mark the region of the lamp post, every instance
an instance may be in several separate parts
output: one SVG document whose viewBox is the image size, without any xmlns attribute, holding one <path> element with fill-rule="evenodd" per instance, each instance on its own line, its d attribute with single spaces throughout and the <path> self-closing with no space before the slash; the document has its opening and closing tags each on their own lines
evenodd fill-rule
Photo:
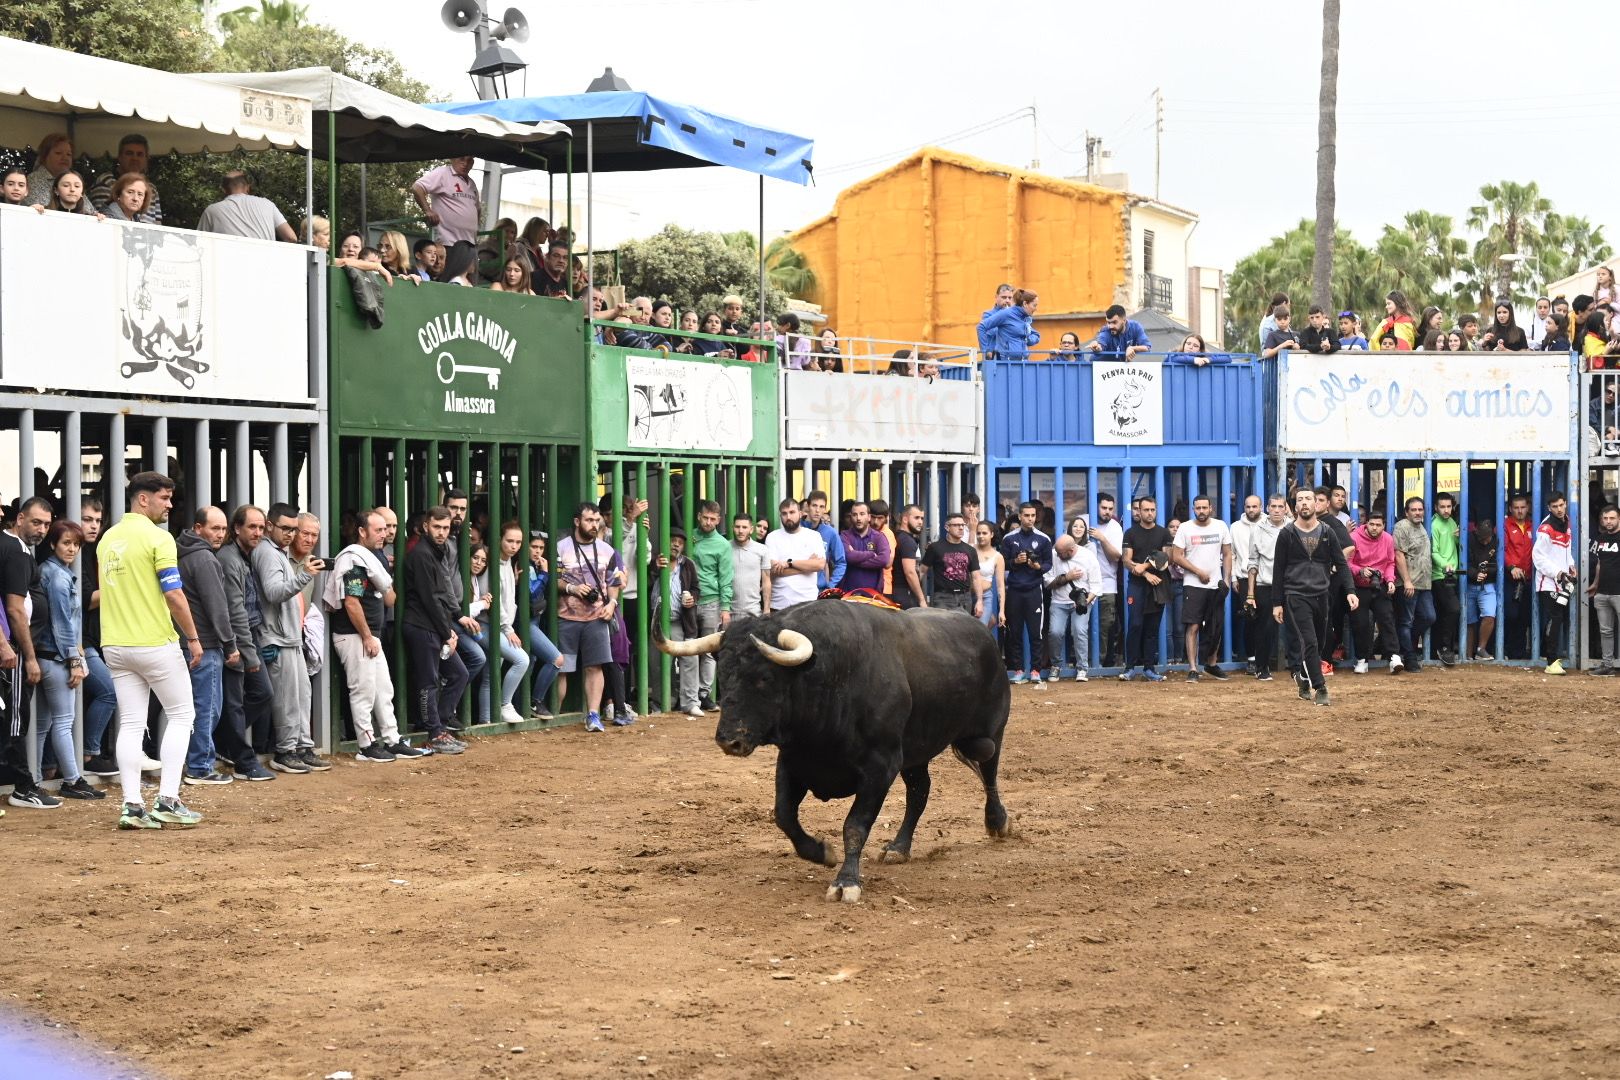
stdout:
<svg viewBox="0 0 1620 1080">
<path fill-rule="evenodd" d="M 454 32 L 472 32 L 475 45 L 475 59 L 468 71 L 480 101 L 510 97 L 508 76 L 513 72 L 524 71 L 526 88 L 526 64 L 502 43 L 509 41 L 520 44 L 528 39 L 530 31 L 526 17 L 515 7 L 507 8 L 499 22 L 495 22 L 485 9 L 485 0 L 446 0 L 441 10 L 441 23 Z M 485 203 L 483 229 L 491 229 L 499 216 L 501 173 L 500 164 L 485 160 L 483 194 Z"/>
</svg>

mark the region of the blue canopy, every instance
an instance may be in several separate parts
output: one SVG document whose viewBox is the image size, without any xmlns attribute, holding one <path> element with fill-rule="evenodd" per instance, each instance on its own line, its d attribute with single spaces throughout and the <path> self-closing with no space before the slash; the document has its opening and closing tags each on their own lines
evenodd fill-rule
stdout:
<svg viewBox="0 0 1620 1080">
<path fill-rule="evenodd" d="M 576 139 L 583 141 L 589 122 L 593 141 L 592 169 L 598 172 L 641 171 L 713 165 L 723 165 L 808 186 L 812 175 L 813 140 L 752 125 L 717 113 L 674 103 L 638 91 L 606 91 L 571 95 L 433 104 L 428 107 L 455 114 L 482 114 L 518 124 L 556 121 L 571 125 Z"/>
</svg>

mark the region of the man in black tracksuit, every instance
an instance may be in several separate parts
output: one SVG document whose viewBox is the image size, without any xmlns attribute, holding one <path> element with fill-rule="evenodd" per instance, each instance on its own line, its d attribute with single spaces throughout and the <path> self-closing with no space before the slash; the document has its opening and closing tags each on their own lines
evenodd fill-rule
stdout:
<svg viewBox="0 0 1620 1080">
<path fill-rule="evenodd" d="M 1302 667 L 1293 673 L 1302 699 L 1324 706 L 1331 704 L 1321 668 L 1321 647 L 1327 636 L 1328 615 L 1332 604 L 1345 595 L 1351 578 L 1345 555 L 1335 533 L 1317 518 L 1315 491 L 1302 487 L 1296 494 L 1296 517 L 1292 526 L 1282 528 L 1278 536 L 1273 571 L 1273 619 L 1287 626 Z M 1358 608 L 1358 598 L 1350 592 L 1347 603 L 1352 613 Z"/>
<path fill-rule="evenodd" d="M 1006 566 L 1005 643 L 1006 664 L 1014 682 L 1026 682 L 1023 665 L 1025 634 L 1029 641 L 1031 673 L 1027 680 L 1039 685 L 1044 664 L 1044 599 L 1043 580 L 1052 563 L 1052 539 L 1035 527 L 1040 510 L 1039 502 L 1028 501 L 1019 508 L 1019 529 L 1010 531 L 1001 541 L 1000 548 Z"/>
<path fill-rule="evenodd" d="M 459 612 L 446 559 L 450 528 L 450 511 L 441 505 L 428 508 L 418 541 L 405 556 L 403 573 L 404 609 L 401 625 L 406 644 L 412 716 L 430 735 L 427 746 L 436 753 L 459 754 L 467 748 L 448 731 L 446 721 L 454 716 L 469 679 L 468 670 L 457 652 Z"/>
</svg>

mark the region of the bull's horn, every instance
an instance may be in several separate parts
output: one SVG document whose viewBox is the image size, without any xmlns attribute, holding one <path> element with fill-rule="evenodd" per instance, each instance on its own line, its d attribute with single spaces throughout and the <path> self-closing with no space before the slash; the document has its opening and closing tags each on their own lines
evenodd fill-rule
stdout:
<svg viewBox="0 0 1620 1080">
<path fill-rule="evenodd" d="M 750 635 L 752 641 L 762 654 L 775 663 L 784 666 L 791 667 L 800 666 L 812 658 L 814 646 L 810 639 L 804 634 L 788 629 L 781 629 L 778 638 L 781 647 L 769 645 L 756 636 Z"/>
<path fill-rule="evenodd" d="M 717 632 L 700 638 L 676 641 L 664 640 L 661 635 L 655 635 L 655 644 L 660 651 L 673 656 L 695 656 L 714 653 L 719 651 L 724 633 Z"/>
</svg>

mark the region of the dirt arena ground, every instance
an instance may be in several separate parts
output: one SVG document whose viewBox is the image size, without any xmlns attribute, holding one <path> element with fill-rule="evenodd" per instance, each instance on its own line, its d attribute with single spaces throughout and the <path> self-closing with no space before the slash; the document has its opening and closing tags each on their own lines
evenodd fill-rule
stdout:
<svg viewBox="0 0 1620 1080">
<path fill-rule="evenodd" d="M 1563 1077 L 1620 1073 L 1620 786 L 1615 682 L 1462 668 L 1403 677 L 1337 675 L 1332 709 L 1302 707 L 1286 682 L 1016 687 L 1002 786 L 1020 834 L 1002 843 L 984 837 L 977 779 L 955 761 L 940 760 L 912 864 L 867 863 L 865 900 L 856 906 L 822 900 L 832 871 L 795 860 L 770 819 L 774 750 L 731 761 L 712 746 L 712 722 L 660 717 L 600 736 L 574 728 L 479 740 L 464 758 L 375 766 L 344 759 L 328 774 L 187 792 L 210 819 L 193 832 L 116 834 L 109 808 L 12 811 L 0 822 L 8 1007 L 164 1077 L 618 1077 Z M 811 831 L 834 834 L 847 805 L 810 803 Z M 892 835 L 904 800 L 896 786 L 868 852 Z"/>
</svg>

